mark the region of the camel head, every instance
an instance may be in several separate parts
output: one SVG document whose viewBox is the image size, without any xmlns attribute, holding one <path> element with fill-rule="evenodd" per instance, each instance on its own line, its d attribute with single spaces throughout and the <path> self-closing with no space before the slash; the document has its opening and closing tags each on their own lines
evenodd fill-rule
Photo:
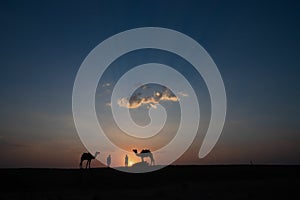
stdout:
<svg viewBox="0 0 300 200">
<path fill-rule="evenodd" d="M 101 153 L 97 151 L 96 153 L 95 151 L 95 157 L 94 155 L 95 159 L 97 155 Z"/>
<path fill-rule="evenodd" d="M 136 153 L 137 153 L 137 149 L 133 149 L 133 152 Z"/>
</svg>

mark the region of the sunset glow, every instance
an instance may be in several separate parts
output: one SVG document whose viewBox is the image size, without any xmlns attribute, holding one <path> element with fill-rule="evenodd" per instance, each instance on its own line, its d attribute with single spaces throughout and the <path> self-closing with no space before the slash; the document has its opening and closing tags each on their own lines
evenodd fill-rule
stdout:
<svg viewBox="0 0 300 200">
<path fill-rule="evenodd" d="M 120 152 L 110 147 L 109 141 L 99 145 L 103 140 L 92 138 L 88 139 L 98 145 L 90 153 L 94 155 L 97 150 L 101 153 L 90 163 L 94 167 L 106 167 L 106 156 L 112 155 L 111 165 L 123 167 L 125 155 L 128 154 L 130 166 L 142 160 L 132 150 L 152 149 L 157 166 L 169 158 L 168 154 L 175 153 L 179 145 L 168 151 L 160 150 L 172 142 L 179 130 L 183 130 L 180 139 L 186 140 L 193 126 L 197 127 L 191 146 L 171 164 L 178 165 L 232 164 L 251 163 L 300 163 L 299 132 L 300 95 L 299 80 L 300 69 L 299 56 L 299 1 L 242 2 L 212 1 L 123 1 L 114 4 L 109 1 L 48 2 L 30 1 L 22 4 L 12 1 L 1 1 L 1 45 L 0 64 L 1 68 L 0 131 L 0 168 L 20 167 L 78 168 L 81 154 L 90 151 L 79 133 L 74 119 L 72 97 L 75 81 L 81 65 L 86 62 L 85 58 L 96 46 L 112 36 L 131 29 L 150 26 L 168 29 L 183 33 L 203 46 L 217 66 L 226 89 L 227 105 L 225 124 L 218 142 L 205 158 L 199 158 L 198 154 L 209 127 L 213 109 L 210 92 L 204 79 L 188 59 L 163 49 L 155 49 L 149 44 L 147 48 L 137 49 L 123 54 L 114 60 L 101 56 L 96 57 L 109 64 L 100 78 L 98 72 L 94 74 L 99 84 L 85 91 L 92 96 L 92 101 L 81 101 L 96 104 L 88 107 L 95 112 L 93 120 L 83 115 L 87 122 L 82 125 L 83 135 L 92 133 L 98 136 L 101 128 L 110 142 L 125 151 Z M 112 102 L 113 92 L 122 76 L 129 71 L 147 63 L 156 63 L 165 65 L 182 75 L 194 90 L 194 94 L 178 87 L 184 84 L 170 73 L 162 73 L 152 70 L 153 76 L 172 81 L 178 90 L 153 82 L 145 85 L 143 81 L 150 77 L 148 72 L 134 77 L 134 87 L 130 87 L 133 91 L 119 96 Z M 163 38 L 157 37 L 159 45 L 168 40 L 176 51 L 185 51 L 186 55 L 197 60 L 204 60 L 193 48 L 187 48 L 175 37 Z M 200 120 L 193 116 L 196 111 L 189 103 L 181 107 L 182 102 L 191 100 L 195 95 L 199 102 Z M 119 121 L 124 122 L 124 130 L 116 123 L 113 108 L 125 110 Z M 117 42 L 107 46 L 107 51 L 124 50 Z M 152 124 L 156 132 L 145 140 L 146 128 Z M 128 42 L 134 46 L 142 42 L 140 37 L 134 37 Z M 182 118 L 182 107 L 187 109 L 188 118 Z M 207 80 L 212 85 L 217 84 L 213 76 Z M 134 127 L 125 120 L 128 114 Z M 91 77 L 87 75 L 85 84 L 89 85 Z M 92 69 L 96 71 L 101 65 L 93 65 Z M 92 129 L 90 123 L 96 124 L 98 129 Z M 155 119 L 160 122 L 165 119 L 164 124 L 154 123 Z M 137 129 L 136 137 L 129 134 Z M 121 85 L 129 87 L 126 81 Z M 184 131 L 181 124 L 186 124 Z"/>
<path fill-rule="evenodd" d="M 132 166 L 134 163 L 135 162 L 129 161 L 128 166 Z"/>
</svg>

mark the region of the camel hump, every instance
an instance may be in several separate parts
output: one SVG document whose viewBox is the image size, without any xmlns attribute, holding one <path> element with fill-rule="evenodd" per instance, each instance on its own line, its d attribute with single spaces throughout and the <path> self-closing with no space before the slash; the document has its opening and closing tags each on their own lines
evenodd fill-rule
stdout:
<svg viewBox="0 0 300 200">
<path fill-rule="evenodd" d="M 143 153 L 149 153 L 152 152 L 148 149 L 144 149 L 140 152 Z"/>
</svg>

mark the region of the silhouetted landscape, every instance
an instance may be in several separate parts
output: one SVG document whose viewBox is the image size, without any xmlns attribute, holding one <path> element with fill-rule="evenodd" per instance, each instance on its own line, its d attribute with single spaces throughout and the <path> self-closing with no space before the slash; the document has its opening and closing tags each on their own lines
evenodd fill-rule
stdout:
<svg viewBox="0 0 300 200">
<path fill-rule="evenodd" d="M 0 199 L 53 199 L 57 200 L 72 199 L 117 199 L 121 198 L 126 199 L 219 199 L 227 198 L 234 199 L 268 199 L 275 198 L 288 199 L 295 195 L 299 196 L 297 192 L 300 181 L 300 166 L 274 165 L 220 165 L 188 166 L 184 165 L 178 166 L 168 166 L 160 170 L 148 173 L 126 173 L 110 168 L 72 169 L 35 169 L 31 168 L 13 169 L 1 169 L 0 172 L 2 183 Z"/>
</svg>

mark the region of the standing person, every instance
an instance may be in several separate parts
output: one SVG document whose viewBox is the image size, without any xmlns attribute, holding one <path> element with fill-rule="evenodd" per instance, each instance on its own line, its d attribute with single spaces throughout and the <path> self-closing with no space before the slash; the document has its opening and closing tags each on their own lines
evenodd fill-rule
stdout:
<svg viewBox="0 0 300 200">
<path fill-rule="evenodd" d="M 128 167 L 128 157 L 126 153 L 125 160 L 125 167 Z"/>
<path fill-rule="evenodd" d="M 111 156 L 110 154 L 107 158 L 107 166 L 110 167 L 111 163 Z"/>
</svg>

